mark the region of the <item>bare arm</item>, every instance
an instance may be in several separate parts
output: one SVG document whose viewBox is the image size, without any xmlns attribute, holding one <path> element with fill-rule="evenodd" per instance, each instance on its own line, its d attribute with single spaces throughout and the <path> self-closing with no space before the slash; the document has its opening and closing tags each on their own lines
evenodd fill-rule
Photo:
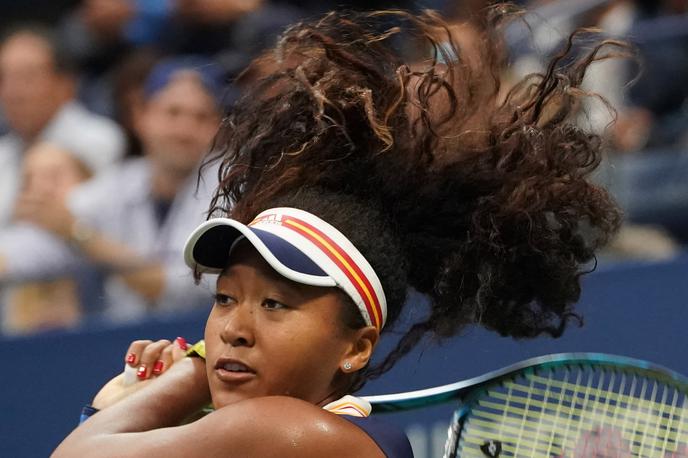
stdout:
<svg viewBox="0 0 688 458">
<path fill-rule="evenodd" d="M 198 358 L 186 358 L 177 363 L 159 379 L 148 381 L 142 388 L 125 399 L 95 414 L 71 433 L 53 453 L 53 457 L 91 456 L 144 456 L 145 449 L 138 455 L 133 445 L 153 443 L 167 436 L 185 438 L 185 427 L 175 427 L 208 403 L 210 398 L 207 386 L 204 361 Z M 134 436 L 143 436 L 134 440 Z M 127 445 L 128 440 L 134 442 Z"/>
<path fill-rule="evenodd" d="M 125 244 L 114 240 L 77 221 L 76 217 L 68 209 L 64 201 L 47 196 L 26 196 L 19 199 L 17 206 L 17 218 L 31 222 L 54 234 L 66 242 L 77 246 L 84 257 L 116 274 L 132 289 L 149 301 L 156 301 L 163 292 L 165 285 L 165 272 L 159 262 L 142 257 Z"/>
<path fill-rule="evenodd" d="M 54 458 L 78 456 L 101 457 L 137 457 L 164 456 L 168 458 L 193 456 L 216 457 L 299 457 L 303 458 L 329 456 L 366 458 L 379 458 L 384 456 L 377 446 L 364 432 L 348 422 L 316 406 L 293 398 L 273 397 L 249 399 L 223 408 L 189 425 L 175 426 L 206 402 L 207 398 L 199 394 L 198 385 L 203 385 L 205 376 L 203 362 L 196 358 L 188 358 L 176 364 L 160 378 L 151 381 L 149 385 L 120 402 L 96 414 L 70 434 L 53 454 Z"/>
<path fill-rule="evenodd" d="M 165 286 L 165 277 L 164 270 L 159 262 L 148 259 L 144 259 L 127 245 L 113 240 L 100 233 L 94 233 L 86 239 L 77 242 L 79 249 L 87 258 L 119 276 L 128 286 L 149 301 L 154 301 L 159 298 Z"/>
</svg>

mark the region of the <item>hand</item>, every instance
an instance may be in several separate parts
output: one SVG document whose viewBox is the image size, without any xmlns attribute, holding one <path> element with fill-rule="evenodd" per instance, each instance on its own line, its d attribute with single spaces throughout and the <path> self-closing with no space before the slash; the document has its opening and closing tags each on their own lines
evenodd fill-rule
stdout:
<svg viewBox="0 0 688 458">
<path fill-rule="evenodd" d="M 189 21 L 202 24 L 220 24 L 233 21 L 243 15 L 257 9 L 261 6 L 263 0 L 178 0 L 177 5 L 177 12 L 183 18 Z"/>
<path fill-rule="evenodd" d="M 92 404 L 97 409 L 101 410 L 112 405 L 144 387 L 152 380 L 160 376 L 177 362 L 186 356 L 187 344 L 185 338 L 179 337 L 173 343 L 165 339 L 154 342 L 150 340 L 139 340 L 131 343 L 125 357 L 125 369 L 123 373 L 110 380 L 97 394 Z"/>
<path fill-rule="evenodd" d="M 33 223 L 54 234 L 66 240 L 70 238 L 75 220 L 75 218 L 67 207 L 64 199 L 45 193 L 22 193 L 18 199 L 15 208 L 15 218 Z"/>
<path fill-rule="evenodd" d="M 688 447 L 684 446 L 679 446 L 676 452 L 666 452 L 668 453 L 664 455 L 664 458 L 688 458 Z"/>
<path fill-rule="evenodd" d="M 646 144 L 650 135 L 654 121 L 651 112 L 642 108 L 631 108 L 619 113 L 615 123 L 612 125 L 611 134 L 614 145 L 621 153 L 637 151 L 643 148 Z"/>
<path fill-rule="evenodd" d="M 618 458 L 630 458 L 632 454 L 627 441 L 623 439 L 619 430 L 612 428 L 601 427 L 594 430 L 583 433 L 576 443 L 574 449 L 569 453 L 565 453 L 561 456 L 568 458 L 588 458 L 595 457 Z"/>
</svg>

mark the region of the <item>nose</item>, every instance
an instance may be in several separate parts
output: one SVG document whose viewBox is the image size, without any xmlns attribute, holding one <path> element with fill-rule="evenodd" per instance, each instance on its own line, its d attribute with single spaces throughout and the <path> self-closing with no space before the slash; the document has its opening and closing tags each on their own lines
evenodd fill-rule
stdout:
<svg viewBox="0 0 688 458">
<path fill-rule="evenodd" d="M 254 345 L 255 341 L 255 318 L 253 309 L 250 304 L 242 303 L 237 303 L 225 316 L 225 320 L 220 336 L 223 342 L 232 346 L 239 347 L 250 347 Z"/>
</svg>

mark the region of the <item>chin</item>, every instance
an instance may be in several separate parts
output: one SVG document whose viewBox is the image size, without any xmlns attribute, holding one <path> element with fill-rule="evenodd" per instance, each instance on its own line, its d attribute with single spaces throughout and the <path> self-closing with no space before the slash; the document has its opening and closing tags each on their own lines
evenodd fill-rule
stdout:
<svg viewBox="0 0 688 458">
<path fill-rule="evenodd" d="M 245 400 L 257 397 L 233 391 L 218 391 L 211 394 L 212 401 L 212 405 L 216 410 Z"/>
</svg>

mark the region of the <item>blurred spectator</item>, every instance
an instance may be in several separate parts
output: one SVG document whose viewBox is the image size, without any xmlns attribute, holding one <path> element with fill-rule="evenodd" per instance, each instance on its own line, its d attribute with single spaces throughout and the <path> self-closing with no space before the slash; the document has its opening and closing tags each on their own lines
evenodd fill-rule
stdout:
<svg viewBox="0 0 688 458">
<path fill-rule="evenodd" d="M 386 7 L 411 7 L 415 3 L 410 0 L 350 0 L 340 1 L 306 0 L 84 0 L 63 20 L 61 30 L 66 46 L 77 59 L 82 69 L 82 83 L 80 95 L 88 106 L 101 113 L 113 115 L 113 101 L 108 91 L 114 65 L 132 50 L 141 47 L 153 48 L 164 55 L 183 54 L 201 54 L 220 61 L 232 77 L 238 75 L 252 59 L 265 49 L 272 46 L 278 35 L 289 25 L 306 17 L 311 17 L 336 8 L 372 9 Z M 438 0 L 425 0 L 424 4 L 434 5 Z"/>
<path fill-rule="evenodd" d="M 84 0 L 78 13 L 87 31 L 99 41 L 103 42 L 120 40 L 136 46 L 153 44 L 173 39 L 175 34 L 169 34 L 172 28 L 204 27 L 229 24 L 247 13 L 254 11 L 262 5 L 263 0 L 179 0 L 175 1 L 163 0 Z"/>
<path fill-rule="evenodd" d="M 78 284 L 72 279 L 68 277 L 39 282 L 32 282 L 7 288 L 3 291 L 1 304 L 3 313 L 2 328 L 7 333 L 20 333 L 73 325 L 79 320 L 80 312 Z M 62 200 L 79 184 L 91 177 L 91 170 L 75 156 L 68 151 L 46 142 L 40 142 L 35 144 L 26 151 L 22 167 L 22 184 L 19 199 L 44 198 Z"/>
<path fill-rule="evenodd" d="M 10 24 L 28 21 L 39 21 L 42 23 L 55 23 L 75 5 L 80 0 L 24 0 L 20 1 L 14 0 L 0 0 L 0 10 L 2 13 L 0 16 L 0 31 Z"/>
<path fill-rule="evenodd" d="M 414 6 L 411 0 L 356 0 L 334 1 L 312 0 L 145 0 L 83 0 L 72 19 L 69 28 L 74 36 L 89 36 L 89 41 L 74 40 L 73 44 L 81 47 L 84 52 L 91 53 L 86 49 L 93 46 L 108 47 L 120 45 L 137 46 L 156 45 L 169 52 L 191 52 L 216 53 L 232 45 L 232 28 L 241 20 L 251 14 L 263 16 L 262 23 L 280 21 L 282 26 L 301 18 L 322 13 L 334 8 L 374 9 L 394 7 L 401 8 Z M 257 41 L 263 39 L 256 34 Z"/>
<path fill-rule="evenodd" d="M 17 29 L 10 33 L 0 44 L 0 106 L 11 131 L 0 138 L 0 228 L 7 223 L 12 212 L 12 205 L 19 185 L 18 178 L 24 150 L 32 143 L 39 140 L 50 141 L 72 151 L 93 170 L 101 171 L 120 158 L 123 152 L 124 138 L 120 129 L 112 121 L 89 112 L 75 100 L 75 78 L 68 61 L 56 44 L 56 40 L 50 31 L 36 26 Z"/>
<path fill-rule="evenodd" d="M 656 2 L 641 0 L 613 0 L 588 15 L 589 25 L 596 25 L 608 36 L 628 41 L 635 45 L 640 66 L 617 60 L 606 61 L 592 67 L 587 79 L 590 90 L 603 96 L 616 110 L 617 119 L 609 131 L 611 146 L 618 152 L 632 152 L 647 148 L 677 146 L 683 133 L 687 131 L 688 113 L 685 108 L 685 102 L 688 98 L 688 89 L 681 83 L 688 75 L 688 42 L 684 31 L 688 21 L 684 15 L 688 6 L 688 0 L 667 0 Z M 590 119 L 599 132 L 610 125 L 613 118 L 608 109 L 599 104 L 590 110 Z M 636 78 L 632 85 L 626 84 Z"/>
<path fill-rule="evenodd" d="M 630 56 L 635 53 L 620 46 L 607 46 L 597 56 L 619 56 L 623 58 L 603 59 L 590 66 L 585 76 L 584 88 L 591 96 L 582 100 L 579 121 L 582 125 L 603 137 L 606 149 L 612 153 L 598 171 L 598 178 L 618 199 L 626 213 L 627 221 L 616 239 L 604 254 L 604 258 L 665 259 L 678 255 L 681 249 L 678 240 L 688 240 L 687 187 L 685 180 L 686 161 L 684 153 L 659 154 L 647 147 L 678 144 L 677 126 L 687 133 L 688 121 L 688 89 L 679 87 L 688 75 L 688 37 L 685 33 L 688 17 L 676 15 L 684 13 L 688 0 L 668 0 L 657 2 L 645 0 L 584 0 L 573 2 L 562 0 L 543 0 L 524 17 L 531 29 L 516 21 L 509 34 L 514 52 L 512 71 L 517 75 L 543 71 L 542 62 L 563 48 L 570 33 L 582 27 L 594 28 L 580 34 L 573 43 L 580 53 L 589 53 L 593 44 L 604 38 L 630 43 L 637 47 L 638 59 Z M 648 151 L 656 153 L 646 159 L 643 154 L 615 154 L 620 153 L 640 153 Z M 669 27 L 667 22 L 682 22 L 683 26 Z M 653 101 L 664 100 L 662 108 Z"/>
<path fill-rule="evenodd" d="M 95 179 L 74 191 L 66 202 L 45 197 L 25 198 L 18 204 L 18 216 L 48 231 L 42 235 L 0 234 L 0 251 L 4 256 L 5 272 L 0 278 L 8 282 L 55 275 L 86 261 L 97 264 L 107 276 L 105 284 L 105 317 L 115 321 L 131 320 L 149 311 L 183 310 L 208 303 L 210 294 L 194 284 L 191 273 L 183 262 L 182 249 L 187 236 L 204 218 L 215 184 L 211 181 L 215 175 L 210 172 L 197 190 L 197 168 L 217 129 L 220 117 L 219 104 L 222 87 L 222 76 L 217 67 L 203 60 L 178 58 L 159 63 L 147 79 L 144 91 L 145 100 L 138 126 L 144 148 L 144 157 L 129 160 L 106 175 Z M 54 243 L 57 237 L 63 243 Z"/>
<path fill-rule="evenodd" d="M 685 32 L 688 22 L 688 0 L 666 0 L 655 2 L 644 0 L 614 0 L 601 10 L 594 22 L 611 37 L 630 41 L 636 47 L 640 65 L 630 65 L 631 61 L 609 60 L 593 66 L 587 78 L 590 90 L 605 97 L 616 110 L 617 121 L 611 125 L 612 114 L 599 103 L 593 104 L 588 116 L 591 121 L 596 121 L 600 133 L 607 127 L 608 141 L 613 152 L 634 154 L 612 155 L 607 162 L 607 185 L 623 206 L 627 216 L 627 223 L 609 249 L 614 255 L 631 258 L 662 259 L 674 256 L 680 252 L 679 241 L 686 242 L 688 238 L 688 187 L 685 180 L 686 156 L 684 138 L 688 138 L 688 89 L 683 82 L 688 78 L 688 36 Z M 635 77 L 637 81 L 624 87 L 625 83 Z"/>
<path fill-rule="evenodd" d="M 619 152 L 633 152 L 648 148 L 681 146 L 688 130 L 688 88 L 682 83 L 688 76 L 688 35 L 684 32 L 688 26 L 688 0 L 582 0 L 578 3 L 559 0 L 540 1 L 540 8 L 526 16 L 533 26 L 532 43 L 527 51 L 523 49 L 523 40 L 514 67 L 518 75 L 542 70 L 543 59 L 560 49 L 571 31 L 583 27 L 594 27 L 600 29 L 604 37 L 626 41 L 635 46 L 638 61 L 613 59 L 601 61 L 590 67 L 586 77 L 585 89 L 602 96 L 608 103 L 607 107 L 599 100 L 589 99 L 585 106 L 581 122 L 588 124 L 595 132 L 607 135 L 612 148 Z M 585 53 L 590 41 L 580 36 L 575 44 Z M 521 37 L 531 35 L 524 32 Z"/>
<path fill-rule="evenodd" d="M 685 32 L 688 28 L 688 0 L 664 0 L 653 3 L 653 7 L 646 5 L 645 13 L 629 32 L 629 37 L 637 46 L 642 59 L 642 71 L 637 83 L 630 88 L 630 104 L 645 111 L 648 117 L 648 134 L 646 144 L 647 148 L 688 147 L 688 87 L 685 82 L 688 77 L 688 36 Z"/>
<path fill-rule="evenodd" d="M 153 47 L 164 53 L 195 53 L 212 55 L 231 45 L 232 25 L 243 16 L 261 7 L 264 0 L 83 0 L 77 9 L 65 20 L 63 30 L 67 45 L 75 56 L 94 74 L 102 74 L 120 57 L 133 48 L 142 46 Z"/>
<path fill-rule="evenodd" d="M 126 55 L 115 69 L 112 80 L 114 111 L 115 118 L 125 131 L 127 138 L 127 156 L 141 155 L 142 149 L 140 134 L 137 130 L 140 123 L 140 119 L 144 104 L 144 84 L 150 72 L 161 58 L 153 48 L 139 48 Z"/>
<path fill-rule="evenodd" d="M 594 94 L 600 95 L 603 99 L 589 97 L 583 105 L 583 118 L 581 122 L 588 123 L 594 132 L 603 135 L 607 135 L 611 148 L 618 152 L 636 151 L 644 146 L 647 141 L 651 117 L 647 111 L 639 107 L 634 107 L 629 103 L 627 91 L 629 82 L 637 76 L 638 70 L 632 59 L 613 58 L 600 61 L 591 67 L 587 73 L 584 88 Z M 643 13 L 635 0 L 612 0 L 589 12 L 579 24 L 583 26 L 597 27 L 609 38 L 620 40 L 627 40 L 628 34 Z M 622 53 L 620 49 L 611 49 L 606 54 Z"/>
<path fill-rule="evenodd" d="M 284 27 L 303 16 L 291 12 L 290 8 L 274 8 L 264 0 L 84 0 L 62 21 L 61 36 L 65 46 L 75 58 L 81 69 L 80 98 L 92 109 L 110 116 L 117 116 L 117 94 L 111 92 L 119 74 L 118 63 L 127 62 L 130 52 L 144 47 L 160 55 L 199 54 L 216 59 L 231 70 L 230 77 L 238 74 L 265 45 L 271 45 L 275 37 Z"/>
</svg>

